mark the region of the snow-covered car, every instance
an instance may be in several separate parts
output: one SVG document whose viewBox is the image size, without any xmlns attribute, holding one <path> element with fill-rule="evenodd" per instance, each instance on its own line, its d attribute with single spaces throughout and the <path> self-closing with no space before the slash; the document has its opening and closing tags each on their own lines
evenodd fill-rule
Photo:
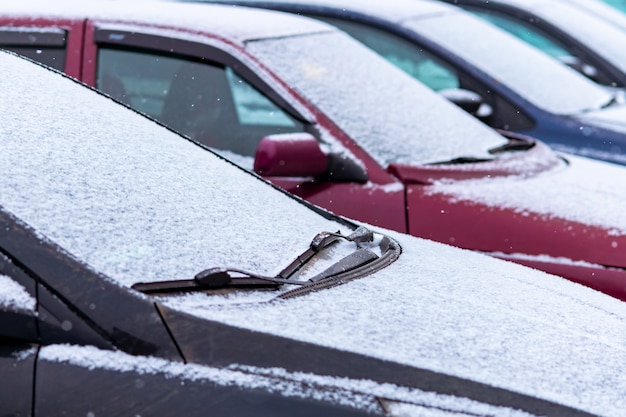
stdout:
<svg viewBox="0 0 626 417">
<path fill-rule="evenodd" d="M 542 0 L 538 1 L 518 0 L 498 0 L 486 2 L 479 0 L 441 0 L 461 7 L 481 17 L 576 69 L 595 81 L 605 86 L 622 88 L 626 87 L 626 52 L 623 46 L 626 42 L 626 32 L 608 22 L 626 22 L 626 15 L 596 0 Z"/>
<path fill-rule="evenodd" d="M 194 140 L 219 151 L 225 157 L 260 174 L 287 191 L 341 215 L 394 230 L 484 252 L 560 275 L 626 300 L 626 218 L 623 214 L 626 174 L 624 168 L 572 156 L 562 157 L 540 142 L 509 134 L 506 138 L 482 124 L 353 39 L 324 23 L 292 15 L 240 7 L 158 2 L 25 2 L 4 2 L 0 7 L 0 38 L 6 35 L 33 56 L 59 63 L 66 73 L 102 90 Z M 432 3 L 433 7 L 458 10 L 442 3 Z M 571 71 L 577 81 L 588 81 Z M 491 27 L 480 20 L 464 13 L 480 24 Z M 602 89 L 600 98 L 610 99 Z"/>
<path fill-rule="evenodd" d="M 499 416 L 503 417 L 621 415 L 624 409 L 626 346 L 626 304 L 593 290 L 541 272 L 479 254 L 385 230 L 362 226 L 310 207 L 190 141 L 66 77 L 3 51 L 0 55 L 0 167 L 0 375 L 0 415 L 61 416 L 149 415 L 154 416 Z"/>
</svg>

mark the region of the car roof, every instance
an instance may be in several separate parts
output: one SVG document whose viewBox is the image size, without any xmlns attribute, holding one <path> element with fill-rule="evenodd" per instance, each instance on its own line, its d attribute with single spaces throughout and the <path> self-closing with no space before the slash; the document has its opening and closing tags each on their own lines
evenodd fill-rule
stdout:
<svg viewBox="0 0 626 417">
<path fill-rule="evenodd" d="M 284 5 L 291 4 L 312 9 L 321 8 L 348 13 L 358 13 L 365 16 L 380 18 L 393 22 L 400 22 L 406 19 L 427 16 L 433 14 L 458 13 L 456 8 L 436 1 L 426 0 L 399 0 L 385 3 L 383 8 L 379 0 L 362 0 L 356 1 L 344 0 L 313 0 L 309 1 L 305 0 L 243 0 L 236 3 L 245 3 L 252 6 L 254 5 L 263 6 L 263 4 L 280 4 Z M 210 0 L 211 3 L 229 3 L 229 0 Z"/>
<path fill-rule="evenodd" d="M 3 15 L 25 16 L 31 18 L 39 17 L 65 19 L 80 19 L 89 18 L 140 24 L 150 26 L 185 28 L 189 32 L 207 32 L 216 34 L 231 41 L 242 43 L 248 40 L 290 36 L 334 30 L 329 26 L 314 20 L 283 13 L 266 10 L 258 10 L 221 5 L 207 5 L 161 2 L 158 7 L 154 7 L 154 2 L 132 1 L 118 1 L 94 0 L 84 1 L 62 0 L 53 2 L 37 0 L 26 0 L 1 5 Z"/>
</svg>

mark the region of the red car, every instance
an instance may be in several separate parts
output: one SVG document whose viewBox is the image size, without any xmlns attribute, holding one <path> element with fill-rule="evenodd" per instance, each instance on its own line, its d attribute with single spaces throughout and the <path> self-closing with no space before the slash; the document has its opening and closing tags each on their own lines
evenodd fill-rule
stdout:
<svg viewBox="0 0 626 417">
<path fill-rule="evenodd" d="M 626 300 L 626 216 L 622 208 L 626 200 L 626 169 L 578 157 L 557 154 L 541 143 L 522 137 L 504 136 L 486 127 L 336 29 L 314 21 L 292 16 L 282 16 L 279 25 L 270 11 L 260 20 L 256 11 L 246 18 L 243 9 L 225 19 L 232 7 L 187 4 L 94 2 L 76 3 L 23 1 L 0 5 L 0 45 L 53 66 L 101 90 L 216 151 L 231 161 L 255 170 L 276 185 L 336 213 L 384 227 L 486 253 L 551 272 Z"/>
</svg>

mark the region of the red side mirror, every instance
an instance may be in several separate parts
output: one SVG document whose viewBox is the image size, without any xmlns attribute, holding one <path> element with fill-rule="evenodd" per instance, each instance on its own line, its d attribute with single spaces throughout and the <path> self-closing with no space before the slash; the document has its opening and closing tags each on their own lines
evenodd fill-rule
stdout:
<svg viewBox="0 0 626 417">
<path fill-rule="evenodd" d="M 258 143 L 254 161 L 254 171 L 259 174 L 265 176 L 290 177 L 311 177 L 321 175 L 327 171 L 328 163 L 328 157 L 322 150 L 318 141 L 309 133 L 291 133 L 271 135 L 264 138 Z"/>
</svg>

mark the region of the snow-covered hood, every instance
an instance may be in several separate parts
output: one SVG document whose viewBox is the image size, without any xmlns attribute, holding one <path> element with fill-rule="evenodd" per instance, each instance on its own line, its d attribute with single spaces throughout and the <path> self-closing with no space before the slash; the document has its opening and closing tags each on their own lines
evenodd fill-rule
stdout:
<svg viewBox="0 0 626 417">
<path fill-rule="evenodd" d="M 556 277 L 472 253 L 402 235 L 394 235 L 404 250 L 399 260 L 378 273 L 335 288 L 288 300 L 245 303 L 223 298 L 211 301 L 204 293 L 160 301 L 167 306 L 208 320 L 375 358 L 461 377 L 567 405 L 600 415 L 618 416 L 626 405 L 626 381 L 620 365 L 626 362 L 626 304 Z M 442 259 L 455 259 L 463 262 L 442 262 Z"/>
<path fill-rule="evenodd" d="M 494 206 L 524 210 L 567 219 L 609 229 L 617 236 L 626 235 L 626 216 L 623 211 L 623 203 L 626 199 L 626 170 L 619 166 L 572 155 L 564 155 L 567 163 L 557 168 L 532 177 L 513 176 L 501 178 L 472 180 L 461 182 L 442 182 L 433 186 L 432 192 L 447 194 L 461 200 L 469 200 L 486 203 Z"/>
<path fill-rule="evenodd" d="M 586 124 L 588 124 L 602 128 L 626 134 L 626 105 L 623 104 L 618 106 L 614 106 L 590 112 L 586 112 L 575 117 Z"/>
</svg>

